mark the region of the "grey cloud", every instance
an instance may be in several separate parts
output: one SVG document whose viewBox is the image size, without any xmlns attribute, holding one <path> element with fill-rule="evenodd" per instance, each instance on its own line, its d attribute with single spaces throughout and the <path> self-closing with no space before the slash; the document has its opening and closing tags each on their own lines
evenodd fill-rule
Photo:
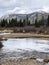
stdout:
<svg viewBox="0 0 49 65">
<path fill-rule="evenodd" d="M 0 8 L 6 8 L 17 7 L 21 7 L 19 6 L 23 7 L 34 8 L 39 8 L 43 6 L 48 6 L 49 4 L 49 0 L 0 0 Z M 2 4 L 1 5 L 1 3 L 2 3 Z"/>
<path fill-rule="evenodd" d="M 11 12 L 11 11 L 16 12 L 18 12 L 17 9 L 17 8 L 21 8 L 19 10 L 19 12 L 23 12 L 24 11 L 25 12 L 29 12 L 30 11 L 31 13 L 31 10 L 34 11 L 36 10 L 45 8 L 44 10 L 45 10 L 49 10 L 49 9 L 45 9 L 47 8 L 46 7 L 48 8 L 49 7 L 49 0 L 0 0 L 0 11 L 1 9 L 6 12 L 8 11 Z M 1 14 L 1 10 L 0 12 Z"/>
</svg>

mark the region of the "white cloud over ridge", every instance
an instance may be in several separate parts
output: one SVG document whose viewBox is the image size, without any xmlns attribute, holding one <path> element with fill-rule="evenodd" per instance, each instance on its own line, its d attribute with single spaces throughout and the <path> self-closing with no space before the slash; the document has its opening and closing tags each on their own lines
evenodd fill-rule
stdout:
<svg viewBox="0 0 49 65">
<path fill-rule="evenodd" d="M 49 12 L 49 0 L 0 0 L 0 15 L 2 15 L 8 13 L 14 13 L 21 14 L 30 13 L 37 10 L 43 10 L 44 11 Z"/>
</svg>

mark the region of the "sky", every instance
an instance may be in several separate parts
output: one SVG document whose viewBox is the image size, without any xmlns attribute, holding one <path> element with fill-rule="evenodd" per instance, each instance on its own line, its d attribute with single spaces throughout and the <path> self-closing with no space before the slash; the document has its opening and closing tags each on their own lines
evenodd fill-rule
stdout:
<svg viewBox="0 0 49 65">
<path fill-rule="evenodd" d="M 28 13 L 26 14 L 36 11 L 40 11 L 38 10 L 49 12 L 49 0 L 0 0 L 0 16 L 7 14 L 14 13 L 21 14 L 25 14 Z"/>
</svg>

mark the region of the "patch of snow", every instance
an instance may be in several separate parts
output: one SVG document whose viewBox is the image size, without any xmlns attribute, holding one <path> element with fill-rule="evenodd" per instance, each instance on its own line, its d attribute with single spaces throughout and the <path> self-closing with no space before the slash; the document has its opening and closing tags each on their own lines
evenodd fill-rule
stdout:
<svg viewBox="0 0 49 65">
<path fill-rule="evenodd" d="M 0 33 L 0 35 L 3 35 L 10 34 L 12 33 Z"/>
<path fill-rule="evenodd" d="M 36 60 L 40 62 L 43 62 L 44 59 L 41 59 L 37 58 Z"/>
</svg>

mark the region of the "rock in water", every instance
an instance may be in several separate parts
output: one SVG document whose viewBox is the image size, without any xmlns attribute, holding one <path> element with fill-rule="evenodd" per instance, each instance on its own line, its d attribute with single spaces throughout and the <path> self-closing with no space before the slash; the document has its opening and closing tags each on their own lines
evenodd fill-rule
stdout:
<svg viewBox="0 0 49 65">
<path fill-rule="evenodd" d="M 4 47 L 3 46 L 2 42 L 0 42 L 0 48 Z"/>
<path fill-rule="evenodd" d="M 44 62 L 48 63 L 49 62 L 49 58 L 45 58 L 47 59 L 44 59 Z"/>
</svg>

